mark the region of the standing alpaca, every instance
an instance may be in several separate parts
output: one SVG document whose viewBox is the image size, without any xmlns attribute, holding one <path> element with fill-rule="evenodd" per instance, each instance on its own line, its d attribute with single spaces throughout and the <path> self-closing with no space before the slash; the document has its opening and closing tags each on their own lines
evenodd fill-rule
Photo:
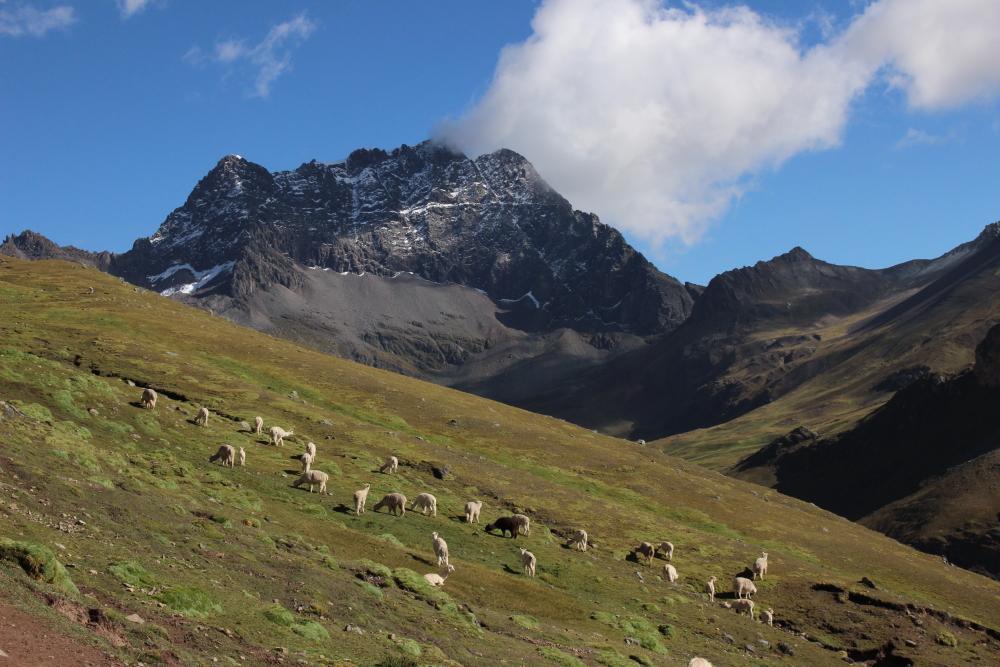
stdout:
<svg viewBox="0 0 1000 667">
<path fill-rule="evenodd" d="M 199 410 L 195 418 L 195 424 L 202 426 L 207 426 L 208 421 L 210 414 L 208 409 L 203 406 Z"/>
<path fill-rule="evenodd" d="M 354 492 L 354 499 L 356 516 L 365 512 L 365 508 L 367 496 L 370 489 L 371 484 L 366 484 L 363 488 Z"/>
<path fill-rule="evenodd" d="M 145 388 L 142 393 L 141 402 L 143 408 L 150 409 L 155 409 L 158 396 L 157 395 L 156 391 L 151 388 Z"/>
<path fill-rule="evenodd" d="M 269 430 L 271 442 L 272 445 L 277 446 L 282 446 L 284 438 L 293 436 L 295 431 L 286 431 L 280 427 L 276 426 L 272 426 Z"/>
<path fill-rule="evenodd" d="M 238 451 L 239 453 L 239 466 L 245 466 L 246 454 L 244 447 L 240 447 Z"/>
<path fill-rule="evenodd" d="M 379 472 L 387 474 L 391 474 L 397 472 L 399 464 L 397 456 L 390 456 L 384 464 L 379 468 Z"/>
<path fill-rule="evenodd" d="M 255 434 L 260 435 L 262 432 L 264 422 L 261 416 L 256 416 L 254 421 L 255 427 Z"/>
<path fill-rule="evenodd" d="M 535 576 L 537 560 L 534 554 L 524 548 L 520 548 L 521 555 L 521 559 L 524 575 L 533 577 Z"/>
</svg>

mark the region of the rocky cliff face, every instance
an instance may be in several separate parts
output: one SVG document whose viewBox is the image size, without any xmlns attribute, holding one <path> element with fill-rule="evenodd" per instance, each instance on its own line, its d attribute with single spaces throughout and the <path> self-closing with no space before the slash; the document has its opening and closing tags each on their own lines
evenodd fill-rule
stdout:
<svg viewBox="0 0 1000 667">
<path fill-rule="evenodd" d="M 692 293 L 676 280 L 659 272 L 616 231 L 590 214 L 579 212 L 547 185 L 523 157 L 505 149 L 473 159 L 428 142 L 414 147 L 404 146 L 393 151 L 358 150 L 339 163 L 309 162 L 292 171 L 273 173 L 235 154 L 224 158 L 198 184 L 184 205 L 172 212 L 152 237 L 138 240 L 130 251 L 115 259 L 113 271 L 133 282 L 167 294 L 224 294 L 239 299 L 276 284 L 295 289 L 303 282 L 295 268 L 387 277 L 407 272 L 437 283 L 454 283 L 481 290 L 507 311 L 507 325 L 535 331 L 566 327 L 581 331 L 625 331 L 641 335 L 659 334 L 676 328 L 691 313 Z"/>
<path fill-rule="evenodd" d="M 0 254 L 31 260 L 54 259 L 73 261 L 107 271 L 112 260 L 112 254 L 107 252 L 92 252 L 69 246 L 60 246 L 44 236 L 29 230 L 17 235 L 8 235 L 0 245 Z"/>
</svg>

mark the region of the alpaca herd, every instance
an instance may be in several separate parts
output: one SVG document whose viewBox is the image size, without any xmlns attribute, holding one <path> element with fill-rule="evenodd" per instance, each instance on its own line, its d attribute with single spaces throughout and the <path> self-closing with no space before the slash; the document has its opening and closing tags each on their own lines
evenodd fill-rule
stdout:
<svg viewBox="0 0 1000 667">
<path fill-rule="evenodd" d="M 721 604 L 739 613 L 745 612 L 753 621 L 755 602 L 750 598 L 757 593 L 756 578 L 764 579 L 768 571 L 768 552 L 763 552 L 745 572 L 752 577 L 738 576 L 733 579 L 733 600 Z M 657 545 L 643 540 L 631 550 L 631 557 L 650 566 L 655 558 L 662 557 L 668 562 L 664 564 L 662 578 L 675 586 L 680 576 L 673 562 L 675 550 L 673 542 L 663 541 Z M 328 474 L 312 468 L 317 452 L 315 443 L 308 442 L 298 459 L 302 467 L 302 474 L 291 484 L 295 489 L 307 485 L 310 492 L 327 493 Z M 424 573 L 423 577 L 430 586 L 441 587 L 456 568 L 450 561 L 448 544 L 438 531 L 431 532 L 431 546 L 440 572 Z M 527 515 L 517 513 L 498 517 L 484 528 L 485 532 L 515 539 L 521 535 L 531 535 L 531 520 Z M 246 466 L 245 448 L 224 444 L 208 459 L 225 467 Z M 373 511 L 384 510 L 394 516 L 404 517 L 408 498 L 400 492 L 391 492 L 384 495 L 373 507 Z M 422 492 L 415 497 L 409 509 L 426 517 L 437 517 L 437 499 L 432 493 Z M 590 545 L 588 532 L 580 527 L 571 533 L 564 546 L 585 553 Z M 523 576 L 535 577 L 537 568 L 537 556 L 523 547 L 519 547 Z M 353 493 L 353 509 L 356 516 L 364 515 L 371 483 Z M 465 504 L 464 520 L 468 524 L 479 523 L 483 501 L 471 500 Z M 273 426 L 268 430 L 270 444 L 282 447 L 284 439 L 294 436 L 294 431 Z M 142 408 L 155 409 L 158 396 L 153 388 L 145 388 L 140 399 Z M 378 469 L 381 473 L 389 475 L 399 472 L 399 459 L 390 455 Z M 717 576 L 711 576 L 706 583 L 708 601 L 715 603 Z M 207 426 L 210 414 L 206 407 L 201 407 L 193 421 L 200 426 Z M 774 613 L 772 607 L 759 612 L 759 621 L 773 627 Z M 687 667 L 712 667 L 711 662 L 696 656 L 690 660 Z M 250 431 L 258 435 L 263 433 L 264 419 L 257 415 Z M 640 581 L 644 581 L 641 573 L 636 572 Z"/>
</svg>

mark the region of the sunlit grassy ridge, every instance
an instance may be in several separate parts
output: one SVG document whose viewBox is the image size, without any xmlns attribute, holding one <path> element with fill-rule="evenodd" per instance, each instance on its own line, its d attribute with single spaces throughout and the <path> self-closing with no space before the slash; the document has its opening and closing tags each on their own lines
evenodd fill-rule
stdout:
<svg viewBox="0 0 1000 667">
<path fill-rule="evenodd" d="M 424 664 L 682 664 L 699 654 L 722 666 L 751 660 L 760 664 L 843 664 L 836 650 L 864 651 L 913 636 L 924 665 L 998 660 L 1000 649 L 988 634 L 928 614 L 923 628 L 911 625 L 899 611 L 847 602 L 812 586 L 823 582 L 854 590 L 863 575 L 877 582 L 879 598 L 936 609 L 990 627 L 1000 615 L 1000 587 L 800 502 L 728 478 L 642 447 L 458 392 L 340 360 L 253 332 L 70 263 L 0 260 L 0 398 L 24 413 L 0 419 L 0 535 L 51 549 L 81 592 L 77 595 L 30 578 L 14 560 L 0 560 L 0 591 L 55 623 L 70 624 L 46 605 L 44 594 L 109 611 L 121 642 L 94 633 L 93 641 L 130 662 L 261 664 L 278 656 L 318 664 L 375 664 L 392 657 Z M 762 550 L 771 552 L 771 574 L 760 586 L 758 605 L 774 607 L 780 627 L 766 628 L 704 599 L 704 580 L 716 574 L 722 588 Z M 438 517 L 349 514 L 352 492 L 370 481 L 369 510 L 385 492 L 431 492 L 438 497 Z M 661 560 L 651 569 L 624 559 L 635 542 L 667 540 L 676 544 L 677 587 L 660 580 Z M 291 488 L 299 463 L 291 459 L 308 439 L 318 444 L 316 468 L 330 473 L 329 497 Z M 428 589 L 420 575 L 436 570 L 429 540 L 435 529 L 448 541 L 456 570 L 443 589 Z M 532 515 L 532 535 L 512 540 L 484 534 L 482 525 L 513 509 Z M 280 449 L 238 428 L 257 414 L 297 434 Z M 247 467 L 232 470 L 209 464 L 207 458 L 223 442 L 247 448 Z M 563 548 L 563 538 L 578 526 L 588 529 L 594 548 L 583 554 Z M 162 394 L 155 412 L 136 407 L 141 391 L 124 380 L 154 386 Z M 521 576 L 517 545 L 525 545 L 539 557 L 536 579 Z M 485 501 L 480 526 L 460 522 L 466 499 Z M 373 472 L 389 453 L 402 459 L 398 476 Z M 190 423 L 201 404 L 215 412 L 206 429 Z M 921 633 L 953 632 L 958 646 L 941 645 Z M 450 466 L 446 480 L 435 479 L 430 466 Z M 149 622 L 141 627 L 120 619 L 133 612 Z M 795 650 L 792 657 L 776 649 L 781 642 Z"/>
</svg>

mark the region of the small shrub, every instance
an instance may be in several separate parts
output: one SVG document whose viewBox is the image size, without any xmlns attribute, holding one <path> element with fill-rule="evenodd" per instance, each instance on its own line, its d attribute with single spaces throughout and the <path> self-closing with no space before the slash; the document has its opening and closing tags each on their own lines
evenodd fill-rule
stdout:
<svg viewBox="0 0 1000 667">
<path fill-rule="evenodd" d="M 555 648 L 549 647 L 543 647 L 538 650 L 540 654 L 549 660 L 565 667 L 586 667 L 584 663 L 576 657 L 563 652 Z"/>
<path fill-rule="evenodd" d="M 295 617 L 292 612 L 286 609 L 282 606 L 278 604 L 274 604 L 264 610 L 263 615 L 271 622 L 284 627 L 291 627 L 295 622 Z"/>
<path fill-rule="evenodd" d="M 516 624 L 524 628 L 531 629 L 537 629 L 540 625 L 539 621 L 535 618 L 529 615 L 513 615 L 511 618 Z"/>
<path fill-rule="evenodd" d="M 308 620 L 295 623 L 291 628 L 294 633 L 307 639 L 315 641 L 327 641 L 331 638 L 325 627 L 317 622 Z"/>
<path fill-rule="evenodd" d="M 151 587 L 156 585 L 156 579 L 138 563 L 131 561 L 124 561 L 112 564 L 109 568 L 109 572 L 120 581 L 135 586 L 142 586 Z"/>
<path fill-rule="evenodd" d="M 955 647 L 958 645 L 958 641 L 954 634 L 948 631 L 941 631 L 935 638 L 936 642 L 941 645 L 951 647 Z"/>
<path fill-rule="evenodd" d="M 159 600 L 175 611 L 185 616 L 196 618 L 202 618 L 222 611 L 222 607 L 207 594 L 199 589 L 193 587 L 180 586 L 166 589 L 158 596 Z"/>
<path fill-rule="evenodd" d="M 34 579 L 46 582 L 65 593 L 78 594 L 78 590 L 64 567 L 48 547 L 33 543 L 0 538 L 0 559 L 15 562 L 23 569 L 26 574 Z"/>
</svg>

